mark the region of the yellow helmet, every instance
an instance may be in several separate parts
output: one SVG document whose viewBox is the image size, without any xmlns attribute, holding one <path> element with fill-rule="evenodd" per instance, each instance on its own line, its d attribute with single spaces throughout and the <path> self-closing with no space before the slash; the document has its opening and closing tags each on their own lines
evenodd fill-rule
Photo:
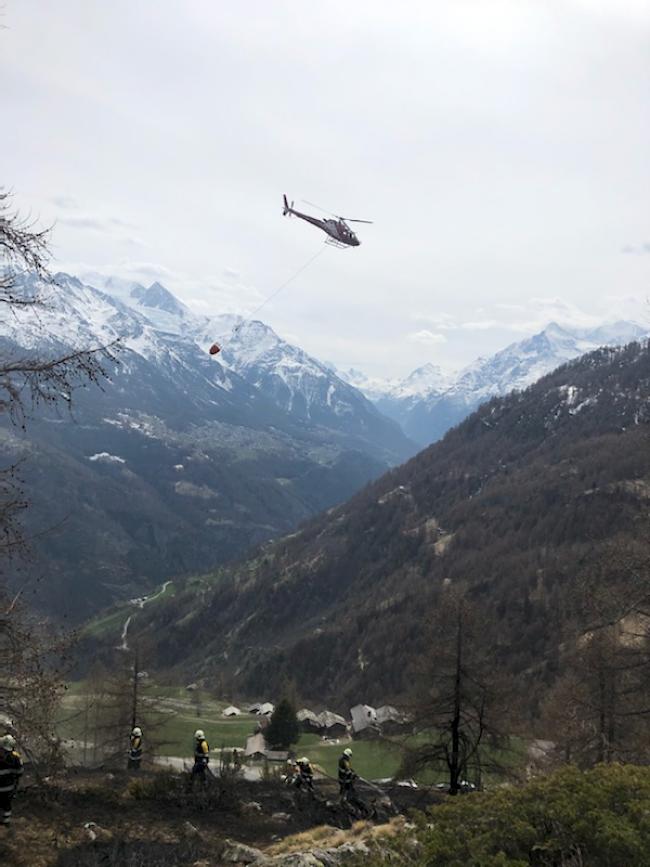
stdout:
<svg viewBox="0 0 650 867">
<path fill-rule="evenodd" d="M 343 754 L 349 757 L 352 756 L 352 752 L 351 748 L 346 748 L 345 750 L 344 748 Z"/>
</svg>

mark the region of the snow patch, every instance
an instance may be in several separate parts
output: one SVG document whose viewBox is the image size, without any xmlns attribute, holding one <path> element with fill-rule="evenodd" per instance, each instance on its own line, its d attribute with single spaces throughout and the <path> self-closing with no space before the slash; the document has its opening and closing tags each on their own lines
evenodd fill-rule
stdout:
<svg viewBox="0 0 650 867">
<path fill-rule="evenodd" d="M 88 461 L 89 460 L 93 462 L 108 463 L 115 463 L 124 464 L 126 463 L 125 459 L 107 452 L 101 452 L 88 457 Z"/>
</svg>

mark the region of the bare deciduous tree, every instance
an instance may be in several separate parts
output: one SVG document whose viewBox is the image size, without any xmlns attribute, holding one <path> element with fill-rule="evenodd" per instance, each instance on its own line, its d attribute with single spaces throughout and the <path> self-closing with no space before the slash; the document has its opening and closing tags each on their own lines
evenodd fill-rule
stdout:
<svg viewBox="0 0 650 867">
<path fill-rule="evenodd" d="M 617 761 L 646 762 L 650 756 L 650 748 L 647 742 L 647 726 L 650 719 L 650 541 L 647 529 L 641 524 L 638 535 L 614 540 L 604 550 L 598 564 L 580 577 L 577 594 L 579 619 L 587 627 L 578 630 L 567 646 L 563 660 L 565 672 L 545 702 L 544 715 L 549 733 L 558 744 L 565 759 L 585 767 Z"/>
<path fill-rule="evenodd" d="M 412 773 L 428 768 L 447 769 L 450 795 L 459 793 L 463 779 L 471 780 L 480 787 L 484 771 L 503 770 L 496 756 L 508 743 L 502 732 L 505 721 L 503 690 L 485 641 L 475 607 L 461 594 L 449 590 L 442 593 L 429 633 L 430 651 L 423 661 L 419 677 L 414 685 L 415 693 L 410 711 L 414 730 L 419 736 L 419 746 L 406 749 L 402 769 L 403 773 Z"/>
<path fill-rule="evenodd" d="M 28 505 L 17 462 L 9 458 L 0 469 L 0 670 L 4 673 L 0 683 L 0 707 L 16 729 L 24 748 L 30 745 L 44 755 L 58 742 L 53 731 L 54 710 L 59 696 L 61 679 L 52 662 L 61 648 L 42 639 L 40 626 L 31 620 L 21 603 L 19 591 L 10 592 L 7 581 L 7 564 L 28 552 L 29 546 L 20 519 Z M 51 405 L 63 402 L 69 407 L 76 387 L 89 382 L 99 384 L 104 377 L 104 363 L 115 358 L 112 346 L 69 348 L 45 356 L 36 348 L 25 351 L 12 341 L 3 338 L 0 342 L 0 415 L 5 414 L 13 424 L 25 425 L 30 412 L 43 403 Z M 11 194 L 0 188 L 0 310 L 3 316 L 20 318 L 21 311 L 44 309 L 58 287 L 49 270 L 49 229 L 41 230 L 20 216 L 12 206 Z M 24 275 L 31 275 L 36 280 L 24 280 Z"/>
</svg>

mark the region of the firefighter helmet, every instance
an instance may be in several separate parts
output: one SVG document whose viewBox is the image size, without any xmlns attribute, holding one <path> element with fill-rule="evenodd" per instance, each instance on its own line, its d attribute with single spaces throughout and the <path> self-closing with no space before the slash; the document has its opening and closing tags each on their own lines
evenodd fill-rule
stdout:
<svg viewBox="0 0 650 867">
<path fill-rule="evenodd" d="M 344 748 L 343 754 L 349 757 L 352 756 L 352 752 L 351 748 L 346 748 L 345 750 Z"/>
<path fill-rule="evenodd" d="M 195 739 L 200 740 L 204 739 L 205 735 L 204 736 L 204 731 L 199 729 L 200 730 L 196 730 L 194 735 Z"/>
<path fill-rule="evenodd" d="M 142 735 L 142 731 L 140 727 L 136 726 L 137 727 L 134 727 L 132 731 L 132 735 L 136 737 L 141 737 Z"/>
<path fill-rule="evenodd" d="M 11 734 L 7 733 L 0 740 L 0 745 L 3 749 L 7 751 L 11 751 L 15 748 L 16 744 L 16 740 Z"/>
</svg>

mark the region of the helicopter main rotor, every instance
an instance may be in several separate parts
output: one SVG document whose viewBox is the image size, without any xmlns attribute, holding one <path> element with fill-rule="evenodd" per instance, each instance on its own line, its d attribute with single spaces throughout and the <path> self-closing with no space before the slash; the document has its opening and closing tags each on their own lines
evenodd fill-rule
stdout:
<svg viewBox="0 0 650 867">
<path fill-rule="evenodd" d="M 372 224 L 373 221 L 351 218 L 344 217 L 340 215 L 335 214 L 325 209 L 320 206 L 306 200 L 300 200 L 304 203 L 334 217 L 339 220 L 346 222 L 355 222 L 359 223 Z"/>
</svg>

